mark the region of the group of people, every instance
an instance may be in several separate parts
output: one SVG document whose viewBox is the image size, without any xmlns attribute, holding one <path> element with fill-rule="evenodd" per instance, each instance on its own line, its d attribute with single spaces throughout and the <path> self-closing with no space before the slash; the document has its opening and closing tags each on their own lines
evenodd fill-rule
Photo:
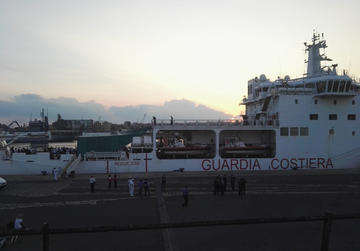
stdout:
<svg viewBox="0 0 360 251">
<path fill-rule="evenodd" d="M 142 197 L 144 192 L 144 196 L 150 196 L 150 182 L 146 179 L 139 179 L 137 182 L 138 194 L 141 198 Z M 110 173 L 107 178 L 108 189 L 111 189 L 112 187 L 117 188 L 118 186 L 118 178 L 116 174 L 111 175 Z M 127 182 L 128 184 L 128 188 L 130 197 L 134 197 L 135 195 L 135 179 L 131 177 L 129 177 Z M 89 180 L 90 188 L 90 192 L 93 193 L 95 192 L 95 188 L 96 180 L 94 176 L 90 176 Z"/>
<path fill-rule="evenodd" d="M 113 183 L 114 188 L 117 188 L 117 184 L 118 180 L 117 176 L 115 173 L 112 177 L 109 173 L 107 180 L 108 180 L 108 186 L 109 190 L 112 186 Z"/>
<path fill-rule="evenodd" d="M 218 175 L 214 180 L 214 195 L 218 195 L 218 194 L 223 196 L 227 190 L 227 176 L 225 175 Z M 239 180 L 238 178 L 238 193 L 242 200 L 243 199 L 245 198 L 246 190 L 246 181 L 244 178 L 240 178 Z M 235 192 L 236 188 L 236 177 L 232 174 L 230 175 L 230 179 L 231 191 L 234 192 Z"/>
<path fill-rule="evenodd" d="M 138 194 L 141 198 L 143 196 L 143 192 L 144 190 L 144 195 L 146 196 L 150 196 L 150 181 L 149 183 L 148 179 L 140 179 L 137 184 L 138 186 Z"/>
<path fill-rule="evenodd" d="M 50 154 L 50 159 L 60 159 L 61 154 L 76 154 L 77 156 L 77 150 L 75 148 L 63 147 L 58 147 L 54 148 L 50 147 L 46 150 L 48 150 Z"/>
<path fill-rule="evenodd" d="M 144 191 L 144 196 L 150 196 L 150 182 L 147 180 L 149 179 L 139 179 L 137 182 L 138 191 L 138 195 L 139 197 L 143 197 L 143 193 Z M 128 177 L 128 185 L 129 193 L 130 197 L 134 197 L 135 191 L 135 182 L 134 178 L 130 177 L 129 179 Z"/>
</svg>

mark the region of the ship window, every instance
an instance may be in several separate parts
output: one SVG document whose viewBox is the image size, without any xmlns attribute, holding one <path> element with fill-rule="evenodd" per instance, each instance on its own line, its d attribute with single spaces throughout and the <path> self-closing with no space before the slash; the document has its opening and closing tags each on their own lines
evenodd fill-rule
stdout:
<svg viewBox="0 0 360 251">
<path fill-rule="evenodd" d="M 337 92 L 338 90 L 339 82 L 337 79 L 335 82 L 334 80 L 333 92 Z"/>
<path fill-rule="evenodd" d="M 206 130 L 162 130 L 157 132 L 156 139 L 156 154 L 159 159 L 195 159 L 214 158 L 216 154 L 215 152 L 216 146 L 216 135 L 214 131 Z"/>
<path fill-rule="evenodd" d="M 335 100 L 333 102 L 335 106 L 337 104 L 337 100 Z"/>
<path fill-rule="evenodd" d="M 298 104 L 298 100 L 296 98 L 295 100 L 295 104 Z"/>
<path fill-rule="evenodd" d="M 334 135 L 335 134 L 335 130 L 333 129 L 329 129 L 329 135 Z"/>
<path fill-rule="evenodd" d="M 318 120 L 318 114 L 310 114 L 310 120 Z"/>
<path fill-rule="evenodd" d="M 331 92 L 333 87 L 333 80 L 329 80 L 328 83 L 328 85 L 327 92 Z"/>
<path fill-rule="evenodd" d="M 355 105 L 355 100 L 352 100 L 352 105 Z"/>
<path fill-rule="evenodd" d="M 325 91 L 326 83 L 327 82 L 322 81 L 320 82 L 318 82 L 317 85 L 317 89 L 318 93 L 324 92 Z"/>
<path fill-rule="evenodd" d="M 290 130 L 290 136 L 298 136 L 299 135 L 299 131 L 298 127 L 291 127 Z"/>
<path fill-rule="evenodd" d="M 152 138 L 151 136 L 145 136 L 141 137 L 133 137 L 133 138 L 131 146 L 131 152 L 134 153 L 149 153 L 153 151 Z"/>
<path fill-rule="evenodd" d="M 337 120 L 337 114 L 329 114 L 329 120 Z"/>
<path fill-rule="evenodd" d="M 340 83 L 339 92 L 344 92 L 345 85 L 345 81 L 342 80 Z"/>
<path fill-rule="evenodd" d="M 301 127 L 300 130 L 300 136 L 308 136 L 309 134 L 309 132 L 308 127 Z"/>
<path fill-rule="evenodd" d="M 356 120 L 356 115 L 354 114 L 348 114 L 347 119 L 350 120 Z"/>
<path fill-rule="evenodd" d="M 262 91 L 267 92 L 268 91 L 268 87 L 266 87 L 262 89 L 264 90 Z"/>
<path fill-rule="evenodd" d="M 314 104 L 317 104 L 318 102 L 319 101 L 315 99 L 314 102 Z"/>
<path fill-rule="evenodd" d="M 289 128 L 285 127 L 281 127 L 283 128 L 280 128 L 280 136 L 288 136 L 289 134 Z"/>
<path fill-rule="evenodd" d="M 233 159 L 240 158 L 266 158 L 275 156 L 276 149 L 275 139 L 276 141 L 276 135 L 274 130 L 222 130 L 219 135 L 219 153 L 222 158 L 229 158 Z M 243 164 L 239 162 L 235 161 L 231 161 L 227 164 L 232 170 L 236 169 Z"/>
<path fill-rule="evenodd" d="M 352 131 L 352 136 L 355 136 L 355 131 Z"/>
<path fill-rule="evenodd" d="M 252 85 L 251 83 L 248 87 L 248 95 L 251 95 L 252 93 Z"/>
<path fill-rule="evenodd" d="M 349 92 L 349 90 L 351 85 L 351 81 L 347 81 L 346 86 L 345 92 L 346 91 L 347 92 Z"/>
<path fill-rule="evenodd" d="M 309 83 L 305 84 L 305 87 L 308 88 L 314 88 L 315 86 L 315 84 L 313 83 Z"/>
</svg>

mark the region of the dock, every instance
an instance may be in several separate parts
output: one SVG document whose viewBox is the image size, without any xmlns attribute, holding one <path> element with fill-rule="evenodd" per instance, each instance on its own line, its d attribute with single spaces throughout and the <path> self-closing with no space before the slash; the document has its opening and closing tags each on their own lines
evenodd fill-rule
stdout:
<svg viewBox="0 0 360 251">
<path fill-rule="evenodd" d="M 25 225 L 31 229 L 41 229 L 46 221 L 51 229 L 62 229 L 178 223 L 184 222 L 215 221 L 268 218 L 321 216 L 327 213 L 346 215 L 360 212 L 360 169 L 333 170 L 294 170 L 275 172 L 268 171 L 246 172 L 232 172 L 237 181 L 241 176 L 247 180 L 247 191 L 245 199 L 239 198 L 237 183 L 235 192 L 231 190 L 230 173 L 227 173 L 227 190 L 223 196 L 213 194 L 215 176 L 226 173 L 214 172 L 193 172 L 141 173 L 118 174 L 118 188 L 107 188 L 107 174 L 95 174 L 96 182 L 95 194 L 90 193 L 88 175 L 82 175 L 53 181 L 51 176 L 5 176 L 9 183 L 8 188 L 0 192 L 0 224 L 4 225 L 19 213 L 23 213 Z M 114 232 L 92 233 L 87 234 L 81 233 L 62 234 L 50 236 L 49 250 L 165 250 L 266 250 L 320 250 L 321 246 L 322 222 L 288 222 L 282 223 L 180 228 Z M 360 219 L 333 221 L 329 243 L 329 250 L 360 250 L 359 227 Z M 42 250 L 42 236 L 24 236 L 14 244 L 9 246 L 5 250 Z M 137 179 L 149 179 L 150 187 L 150 196 L 139 196 L 137 192 Z M 182 207 L 182 190 L 187 184 L 190 194 L 189 204 L 187 208 Z M 127 183 L 129 177 L 135 178 L 135 197 L 130 199 Z M 164 174 L 166 178 L 165 192 L 161 191 L 161 178 Z"/>
</svg>

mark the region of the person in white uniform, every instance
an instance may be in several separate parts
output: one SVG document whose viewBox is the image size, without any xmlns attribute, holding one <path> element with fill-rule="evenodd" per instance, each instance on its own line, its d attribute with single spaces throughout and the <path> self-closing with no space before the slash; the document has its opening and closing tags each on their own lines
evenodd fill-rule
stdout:
<svg viewBox="0 0 360 251">
<path fill-rule="evenodd" d="M 131 197 L 135 196 L 134 195 L 134 180 L 131 178 L 129 178 L 128 181 L 129 192 Z"/>
</svg>

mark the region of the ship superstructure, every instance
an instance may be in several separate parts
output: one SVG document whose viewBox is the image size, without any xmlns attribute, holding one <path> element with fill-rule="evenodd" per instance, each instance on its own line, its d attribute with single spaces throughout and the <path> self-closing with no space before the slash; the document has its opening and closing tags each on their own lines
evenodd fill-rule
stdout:
<svg viewBox="0 0 360 251">
<path fill-rule="evenodd" d="M 359 136 L 360 132 L 359 113 L 359 84 L 351 79 L 344 70 L 341 75 L 337 73 L 337 63 L 330 66 L 322 66 L 321 61 L 332 61 L 320 52 L 327 47 L 325 40 L 320 39 L 319 35 L 314 34 L 311 44 L 304 43 L 308 54 L 307 72 L 303 78 L 292 79 L 288 76 L 282 79 L 271 81 L 263 75 L 248 82 L 248 98 L 243 99 L 243 104 L 246 105 L 246 115 L 243 120 L 254 120 L 261 123 L 268 123 L 269 119 L 275 119 L 278 124 L 277 145 L 281 146 L 281 154 L 290 156 L 290 154 L 300 154 L 304 156 L 316 155 L 326 159 L 337 160 L 342 163 L 347 163 L 345 167 L 354 167 L 359 164 L 354 160 L 359 156 L 360 151 Z M 322 159 L 319 164 L 323 163 Z"/>
<path fill-rule="evenodd" d="M 229 121 L 171 120 L 153 120 L 152 133 L 142 137 L 136 136 L 125 150 L 120 148 L 118 152 L 97 152 L 91 151 L 81 156 L 71 158 L 63 168 L 63 172 L 73 171 L 83 173 L 96 173 L 139 172 L 186 170 L 187 171 L 206 171 L 285 170 L 303 168 L 311 169 L 360 168 L 360 125 L 359 121 L 360 85 L 345 72 L 338 73 L 336 63 L 329 66 L 322 65 L 322 61 L 331 61 L 323 51 L 327 47 L 326 42 L 320 35 L 314 34 L 310 44 L 305 43 L 305 49 L 308 55 L 307 70 L 303 77 L 292 79 L 288 76 L 271 81 L 263 74 L 248 81 L 248 96 L 242 100 L 246 113 L 241 120 Z"/>
</svg>

